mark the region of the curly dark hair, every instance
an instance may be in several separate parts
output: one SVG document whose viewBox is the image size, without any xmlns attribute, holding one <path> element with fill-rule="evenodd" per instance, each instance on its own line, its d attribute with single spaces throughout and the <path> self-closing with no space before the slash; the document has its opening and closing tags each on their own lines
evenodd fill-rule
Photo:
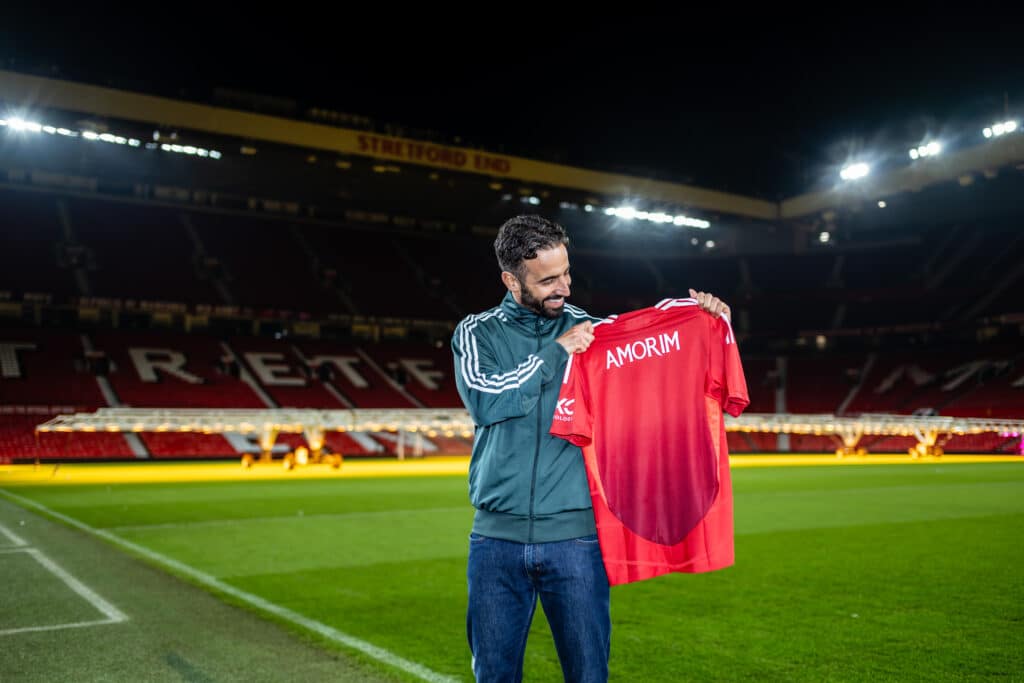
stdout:
<svg viewBox="0 0 1024 683">
<path fill-rule="evenodd" d="M 569 240 L 566 230 L 559 224 L 537 215 L 520 215 L 507 220 L 500 228 L 494 246 L 498 262 L 502 270 L 514 273 L 521 281 L 525 275 L 525 260 L 529 260 L 537 257 L 537 252 L 562 245 L 568 246 Z"/>
</svg>

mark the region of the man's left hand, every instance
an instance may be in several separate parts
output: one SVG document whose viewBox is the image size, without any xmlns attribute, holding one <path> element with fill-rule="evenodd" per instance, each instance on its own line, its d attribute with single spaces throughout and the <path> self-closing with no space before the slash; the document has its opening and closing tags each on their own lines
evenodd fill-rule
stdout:
<svg viewBox="0 0 1024 683">
<path fill-rule="evenodd" d="M 718 298 L 709 293 L 703 292 L 698 292 L 692 289 L 689 289 L 690 296 L 695 299 L 701 308 L 717 318 L 724 314 L 731 322 L 731 308 Z"/>
</svg>

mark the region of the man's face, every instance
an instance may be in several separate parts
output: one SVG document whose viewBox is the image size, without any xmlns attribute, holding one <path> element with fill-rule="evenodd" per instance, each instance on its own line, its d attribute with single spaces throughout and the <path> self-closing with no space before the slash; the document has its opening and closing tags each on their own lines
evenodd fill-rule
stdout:
<svg viewBox="0 0 1024 683">
<path fill-rule="evenodd" d="M 537 257 L 523 262 L 525 271 L 522 278 L 516 277 L 519 287 L 513 290 L 513 295 L 518 303 L 547 318 L 557 318 L 562 314 L 565 300 L 570 294 L 571 277 L 569 271 L 569 263 L 567 251 L 563 244 L 537 253 Z"/>
</svg>

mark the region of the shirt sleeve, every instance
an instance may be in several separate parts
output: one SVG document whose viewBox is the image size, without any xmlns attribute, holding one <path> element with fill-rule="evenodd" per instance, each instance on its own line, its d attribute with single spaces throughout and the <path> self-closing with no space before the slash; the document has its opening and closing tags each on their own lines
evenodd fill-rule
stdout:
<svg viewBox="0 0 1024 683">
<path fill-rule="evenodd" d="M 735 337 L 729 319 L 723 316 L 713 320 L 711 328 L 709 369 L 706 384 L 706 394 L 718 401 L 724 411 L 736 417 L 749 405 L 749 395 Z"/>
<path fill-rule="evenodd" d="M 580 447 L 589 446 L 593 437 L 593 425 L 589 402 L 589 393 L 586 374 L 583 361 L 580 355 L 571 354 L 567 363 L 564 377 L 552 421 L 550 434 L 563 438 Z"/>
</svg>

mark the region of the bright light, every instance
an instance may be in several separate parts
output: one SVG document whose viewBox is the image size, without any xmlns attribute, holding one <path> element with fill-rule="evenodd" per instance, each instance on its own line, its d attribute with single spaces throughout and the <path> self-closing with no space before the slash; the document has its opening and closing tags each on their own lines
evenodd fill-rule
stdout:
<svg viewBox="0 0 1024 683">
<path fill-rule="evenodd" d="M 865 163 L 858 163 L 845 166 L 840 173 L 842 179 L 847 181 L 860 179 L 866 176 L 870 173 L 870 166 Z"/>
<path fill-rule="evenodd" d="M 47 125 L 48 126 L 43 126 L 43 131 L 49 134 L 54 134 L 58 131 L 55 127 Z"/>
<path fill-rule="evenodd" d="M 1018 127 L 1018 123 L 1014 120 L 997 123 L 990 127 L 986 127 L 983 131 L 983 135 L 987 138 L 997 137 L 1014 132 Z"/>
<path fill-rule="evenodd" d="M 210 158 L 217 159 L 221 159 L 222 155 L 219 151 L 214 150 L 210 150 Z"/>
<path fill-rule="evenodd" d="M 141 144 L 140 140 L 132 138 L 128 140 L 128 144 L 133 147 L 139 147 Z"/>
<path fill-rule="evenodd" d="M 592 212 L 594 209 L 593 205 L 587 204 L 583 207 L 586 212 Z"/>
<path fill-rule="evenodd" d="M 77 137 L 80 133 L 64 128 L 57 128 L 57 132 L 59 135 L 71 137 Z"/>
<path fill-rule="evenodd" d="M 83 131 L 82 135 L 85 139 L 90 140 L 98 140 L 100 136 L 96 133 L 92 131 Z"/>
<path fill-rule="evenodd" d="M 822 243 L 828 243 L 830 240 L 830 232 L 824 231 L 819 234 L 819 241 Z"/>
<path fill-rule="evenodd" d="M 673 224 L 677 226 L 686 226 L 706 229 L 711 226 L 710 222 L 702 219 L 691 218 L 684 215 L 675 216 L 661 212 L 638 211 L 632 207 L 604 208 L 605 215 L 615 216 L 627 220 L 643 220 L 660 224 Z"/>
<path fill-rule="evenodd" d="M 0 126 L 7 126 L 8 124 L 7 120 L 5 119 L 0 119 Z"/>
<path fill-rule="evenodd" d="M 940 154 L 942 150 L 941 144 L 936 141 L 933 141 L 926 144 L 922 145 L 910 150 L 909 154 L 912 159 L 916 160 L 920 158 L 932 157 Z"/>
<path fill-rule="evenodd" d="M 883 209 L 887 207 L 887 203 L 883 200 L 879 200 L 878 203 L 878 207 Z"/>
<path fill-rule="evenodd" d="M 540 204 L 541 202 L 540 198 L 539 198 L 535 196 L 530 196 L 528 199 L 528 203 L 535 206 Z"/>
<path fill-rule="evenodd" d="M 706 248 L 711 249 L 715 247 L 715 243 L 713 240 L 709 240 L 705 242 L 705 244 Z"/>
<path fill-rule="evenodd" d="M 679 215 L 672 218 L 672 223 L 677 226 L 681 226 L 685 225 L 690 227 L 694 227 L 700 229 L 708 229 L 711 225 L 707 220 L 693 218 L 683 215 Z"/>
<path fill-rule="evenodd" d="M 18 118 L 12 118 L 7 121 L 7 125 L 11 128 L 17 131 L 40 132 L 42 131 L 42 125 L 36 122 L 28 121 Z"/>
</svg>

